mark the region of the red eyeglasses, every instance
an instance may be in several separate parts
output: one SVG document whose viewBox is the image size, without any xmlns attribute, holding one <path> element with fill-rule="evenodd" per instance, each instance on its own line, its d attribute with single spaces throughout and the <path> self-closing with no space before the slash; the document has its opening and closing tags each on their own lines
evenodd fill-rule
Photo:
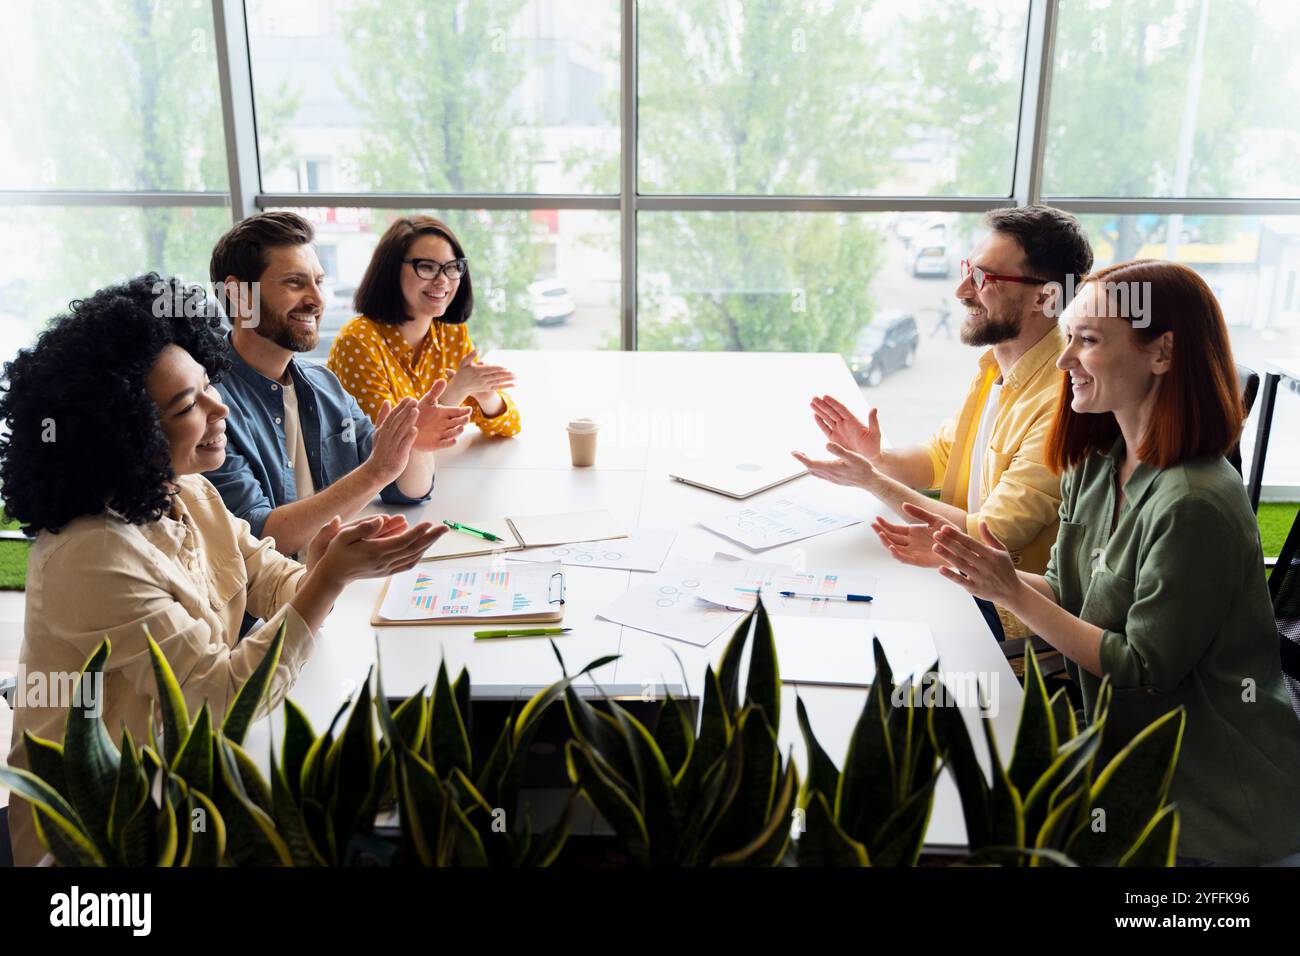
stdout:
<svg viewBox="0 0 1300 956">
<path fill-rule="evenodd" d="M 976 290 L 981 290 L 987 281 L 999 281 L 1026 284 L 1046 284 L 1051 280 L 1029 277 L 992 274 L 970 264 L 969 260 L 963 259 L 960 264 L 962 279 L 970 278 Z"/>
</svg>

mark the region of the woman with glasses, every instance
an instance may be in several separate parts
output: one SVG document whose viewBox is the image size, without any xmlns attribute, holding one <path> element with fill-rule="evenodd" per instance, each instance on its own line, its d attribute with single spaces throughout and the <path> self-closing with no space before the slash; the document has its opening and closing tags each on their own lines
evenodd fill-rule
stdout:
<svg viewBox="0 0 1300 956">
<path fill-rule="evenodd" d="M 356 293 L 353 305 L 362 314 L 344 326 L 331 347 L 327 365 L 373 421 L 386 400 L 394 405 L 404 397 L 421 398 L 439 378 L 449 383 L 439 402 L 446 405 L 468 405 L 472 411 L 471 419 L 486 435 L 513 436 L 521 430 L 518 409 L 504 390 L 515 384 L 514 374 L 502 366 L 481 364 L 466 325 L 473 309 L 473 294 L 467 257 L 450 228 L 434 217 L 417 215 L 398 218 L 381 237 Z"/>
</svg>

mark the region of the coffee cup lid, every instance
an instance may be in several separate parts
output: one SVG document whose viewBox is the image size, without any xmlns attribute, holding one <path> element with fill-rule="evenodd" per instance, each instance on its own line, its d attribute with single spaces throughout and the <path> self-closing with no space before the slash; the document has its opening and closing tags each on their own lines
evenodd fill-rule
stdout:
<svg viewBox="0 0 1300 956">
<path fill-rule="evenodd" d="M 588 418 L 578 418 L 570 421 L 567 427 L 569 431 L 580 433 L 587 433 L 596 432 L 599 427 L 599 423 L 592 419 Z"/>
</svg>

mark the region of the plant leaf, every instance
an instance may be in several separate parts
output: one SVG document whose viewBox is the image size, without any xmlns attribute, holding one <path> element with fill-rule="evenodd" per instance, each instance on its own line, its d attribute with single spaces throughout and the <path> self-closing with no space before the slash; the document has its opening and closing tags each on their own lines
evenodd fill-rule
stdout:
<svg viewBox="0 0 1300 956">
<path fill-rule="evenodd" d="M 701 772 L 708 769 L 726 750 L 732 738 L 732 729 L 730 717 L 731 710 L 726 706 L 725 699 L 720 683 L 711 666 L 706 666 L 704 693 L 702 707 L 700 731 L 697 737 L 694 756 L 691 763 L 700 768 Z"/>
<path fill-rule="evenodd" d="M 649 838 L 642 814 L 627 793 L 614 782 L 601 758 L 588 747 L 575 740 L 569 740 L 565 746 L 566 765 L 570 780 L 577 784 L 613 829 L 631 857 L 638 862 L 647 863 L 649 859 Z"/>
<path fill-rule="evenodd" d="M 227 836 L 227 850 L 232 860 L 238 865 L 260 866 L 271 865 L 292 866 L 292 855 L 268 814 L 243 794 L 235 751 L 236 745 L 226 741 L 218 733 L 215 737 L 217 754 L 214 763 L 214 801 L 226 826 Z"/>
<path fill-rule="evenodd" d="M 120 856 L 120 839 L 125 826 L 148 797 L 149 784 L 140 763 L 130 731 L 123 724 L 119 771 L 109 815 L 108 830 L 109 843 Z"/>
<path fill-rule="evenodd" d="M 798 802 L 799 806 L 806 808 L 813 793 L 820 792 L 833 798 L 838 790 L 840 772 L 821 746 L 814 734 L 802 698 L 796 696 L 796 710 L 798 722 L 805 744 L 809 774 L 800 793 Z"/>
<path fill-rule="evenodd" d="M 1168 804 L 1159 811 L 1147 825 L 1133 846 L 1116 864 L 1121 867 L 1175 867 L 1176 852 L 1180 826 L 1179 815 L 1175 804 Z"/>
<path fill-rule="evenodd" d="M 225 856 L 226 840 L 226 830 L 224 821 L 219 811 L 208 795 L 191 789 L 189 796 L 196 805 L 194 809 L 202 811 L 202 816 L 197 818 L 192 815 L 190 824 L 192 843 L 189 863 L 191 867 L 214 867 L 220 865 Z M 195 823 L 202 824 L 196 828 Z"/>
<path fill-rule="evenodd" d="M 836 823 L 826 796 L 817 790 L 812 790 L 805 813 L 804 828 L 797 842 L 796 859 L 800 867 L 865 867 L 871 865 L 865 846 L 852 838 Z"/>
<path fill-rule="evenodd" d="M 97 682 L 102 689 L 102 671 L 111 649 L 106 637 L 85 664 L 78 679 L 67 715 L 63 745 L 65 766 L 76 768 L 76 773 L 67 774 L 68 798 L 101 858 L 109 859 L 115 851 L 108 835 L 109 815 L 120 766 L 120 757 L 99 713 L 103 705 L 103 699 L 96 699 L 102 691 L 87 689 Z"/>
<path fill-rule="evenodd" d="M 184 742 L 179 749 L 175 760 L 171 766 L 171 772 L 187 782 L 190 787 L 211 794 L 213 787 L 213 771 L 212 764 L 213 742 L 211 716 L 209 706 L 205 701 Z"/>
<path fill-rule="evenodd" d="M 0 784 L 17 796 L 27 801 L 34 806 L 43 806 L 50 815 L 62 817 L 80 831 L 83 837 L 90 838 L 82 822 L 70 803 L 46 782 L 30 771 L 22 768 L 0 765 Z"/>
<path fill-rule="evenodd" d="M 792 821 L 791 817 L 798 788 L 798 774 L 792 760 L 787 763 L 771 815 L 763 828 L 750 843 L 732 852 L 714 858 L 712 864 L 716 866 L 775 866 L 784 859 L 791 837 Z"/>
<path fill-rule="evenodd" d="M 173 765 L 178 751 L 189 732 L 189 715 L 181 688 L 159 645 L 155 642 L 146 626 L 145 633 L 158 692 L 163 724 L 163 756 L 168 767 Z"/>
<path fill-rule="evenodd" d="M 621 729 L 632 757 L 638 788 L 636 803 L 641 809 L 647 835 L 651 864 L 668 863 L 677 850 L 680 815 L 672 780 L 672 773 L 657 744 L 643 724 L 616 702 L 611 702 L 610 708 Z"/>
<path fill-rule="evenodd" d="M 1052 708 L 1030 639 L 1025 638 L 1024 698 L 1012 758 L 1007 772 L 1010 780 L 1020 794 L 1027 794 L 1034 784 L 1056 758 L 1058 746 L 1056 726 Z"/>
<path fill-rule="evenodd" d="M 431 764 L 441 779 L 446 779 L 454 769 L 459 769 L 467 775 L 472 772 L 472 758 L 468 732 L 450 683 L 444 660 L 439 667 L 432 698 L 430 728 L 432 755 Z"/>
<path fill-rule="evenodd" d="M 287 618 L 280 623 L 273 639 L 258 666 L 240 688 L 230 706 L 220 728 L 224 739 L 238 745 L 242 744 L 248 728 L 254 719 L 265 697 L 281 654 L 287 628 Z"/>
<path fill-rule="evenodd" d="M 868 846 L 875 830 L 893 811 L 897 766 L 886 726 L 886 697 L 892 692 L 892 678 L 879 640 L 873 637 L 873 651 L 876 657 L 876 675 L 869 690 L 865 704 L 851 736 L 835 799 L 834 818 L 848 835 Z"/>
<path fill-rule="evenodd" d="M 67 794 L 67 788 L 63 765 L 63 748 L 62 744 L 36 737 L 28 731 L 24 731 L 24 739 L 30 771 L 43 780 L 60 794 Z"/>
<path fill-rule="evenodd" d="M 1053 694 L 1049 702 L 1051 709 L 1058 742 L 1058 750 L 1078 735 L 1078 728 L 1072 703 L 1065 688 L 1061 687 Z"/>
<path fill-rule="evenodd" d="M 757 601 L 748 673 L 746 683 L 745 699 L 764 711 L 768 725 L 774 728 L 780 727 L 780 697 L 781 689 L 777 656 L 770 620 L 760 594 Z"/>
<path fill-rule="evenodd" d="M 694 744 L 694 736 L 690 721 L 680 703 L 668 693 L 658 712 L 653 733 L 655 743 L 659 748 L 669 769 L 670 775 L 674 779 L 690 759 Z"/>
<path fill-rule="evenodd" d="M 284 733 L 281 751 L 282 771 L 295 799 L 302 794 L 302 771 L 305 758 L 316 738 L 308 718 L 292 700 L 286 698 L 284 702 Z"/>
<path fill-rule="evenodd" d="M 106 865 L 104 858 L 79 826 L 60 814 L 49 811 L 43 805 L 32 803 L 37 835 L 43 845 L 47 846 L 60 867 L 102 867 Z"/>
<path fill-rule="evenodd" d="M 749 632 L 754 623 L 755 611 L 750 611 L 739 623 L 725 647 L 717 672 L 718 681 L 725 709 L 730 714 L 735 714 L 742 708 L 739 692 L 739 677 L 741 660 Z"/>
<path fill-rule="evenodd" d="M 1112 865 L 1134 845 L 1146 825 L 1164 805 L 1174 773 L 1186 723 L 1186 709 L 1179 707 L 1166 713 L 1145 728 L 1115 755 L 1092 786 L 1088 801 L 1089 819 L 1074 830 L 1064 850 L 1081 865 Z M 1105 812 L 1103 818 L 1096 817 L 1098 809 Z M 1102 819 L 1104 827 L 1093 828 Z"/>
</svg>

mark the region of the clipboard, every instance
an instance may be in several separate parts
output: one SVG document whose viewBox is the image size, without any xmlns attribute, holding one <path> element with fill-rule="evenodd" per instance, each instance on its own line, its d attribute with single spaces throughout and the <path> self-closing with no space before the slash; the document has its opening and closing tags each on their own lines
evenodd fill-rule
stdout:
<svg viewBox="0 0 1300 956">
<path fill-rule="evenodd" d="M 451 558 L 468 558 L 539 547 L 548 547 L 571 543 L 627 537 L 627 530 L 606 509 L 582 512 L 499 517 L 493 518 L 469 517 L 459 520 L 471 527 L 494 534 L 502 540 L 495 543 L 452 530 L 433 543 L 422 558 L 422 562 L 442 561 Z"/>
<path fill-rule="evenodd" d="M 432 569 L 417 567 L 413 570 L 387 578 L 372 611 L 370 622 L 371 626 L 418 626 L 442 624 L 514 623 L 555 623 L 563 620 L 566 597 L 566 580 L 564 570 L 556 568 L 550 572 L 544 607 L 540 603 L 533 609 L 519 613 L 502 604 L 501 613 L 464 613 L 460 611 L 448 614 L 438 612 L 438 602 L 434 600 L 430 615 L 395 618 L 383 617 L 382 612 L 392 584 L 398 577 L 415 576 L 422 570 L 428 572 Z M 441 573 L 466 575 L 472 573 L 497 574 L 509 574 L 513 569 L 498 571 L 486 567 L 467 570 Z"/>
</svg>

